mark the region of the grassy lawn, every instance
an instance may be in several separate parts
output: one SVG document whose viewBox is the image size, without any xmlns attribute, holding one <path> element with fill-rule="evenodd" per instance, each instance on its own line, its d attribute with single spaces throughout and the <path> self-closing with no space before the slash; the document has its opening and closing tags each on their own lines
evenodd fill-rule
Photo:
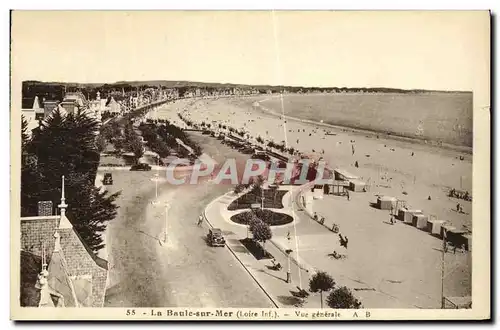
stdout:
<svg viewBox="0 0 500 330">
<path fill-rule="evenodd" d="M 261 204 L 262 195 L 259 188 L 258 190 L 251 191 L 240 197 L 229 205 L 228 210 L 233 210 L 246 209 L 251 207 L 251 204 Z M 284 190 L 270 189 L 264 189 L 264 208 L 275 208 L 280 209 L 284 207 L 282 203 L 283 196 L 289 191 Z"/>
<path fill-rule="evenodd" d="M 258 210 L 243 212 L 235 215 L 230 218 L 233 222 L 240 224 L 246 224 L 245 219 L 247 219 L 246 214 L 250 212 L 255 212 L 256 216 L 263 221 L 271 226 L 275 226 L 284 225 L 292 222 L 293 218 L 286 214 L 273 212 L 273 211 L 265 209 L 264 210 L 256 209 Z"/>
</svg>

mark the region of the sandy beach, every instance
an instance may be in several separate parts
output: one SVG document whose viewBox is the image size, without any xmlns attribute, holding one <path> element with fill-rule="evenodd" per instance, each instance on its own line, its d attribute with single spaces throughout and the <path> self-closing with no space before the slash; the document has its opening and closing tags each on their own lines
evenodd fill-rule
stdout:
<svg viewBox="0 0 500 330">
<path fill-rule="evenodd" d="M 472 230 L 472 203 L 448 197 L 447 193 L 450 188 L 472 191 L 472 156 L 462 152 L 427 145 L 423 143 L 407 142 L 357 131 L 304 120 L 282 119 L 263 108 L 259 103 L 267 97 L 259 97 L 179 100 L 158 110 L 158 117 L 180 122 L 176 112 L 180 112 L 195 122 L 218 123 L 226 124 L 238 129 L 243 128 L 254 137 L 259 137 L 277 142 L 285 141 L 286 145 L 293 147 L 316 159 L 323 158 L 331 168 L 342 168 L 361 178 L 370 185 L 370 193 L 392 196 L 405 201 L 409 207 L 422 210 L 427 214 L 450 222 L 457 228 L 466 227 Z M 462 205 L 464 213 L 455 212 L 457 203 Z M 354 167 L 357 161 L 359 167 Z"/>
</svg>

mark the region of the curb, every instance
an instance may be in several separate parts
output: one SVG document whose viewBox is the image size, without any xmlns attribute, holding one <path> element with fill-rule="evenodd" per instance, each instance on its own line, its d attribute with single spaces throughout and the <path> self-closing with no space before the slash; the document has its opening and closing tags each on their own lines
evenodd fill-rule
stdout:
<svg viewBox="0 0 500 330">
<path fill-rule="evenodd" d="M 280 308 L 276 301 L 273 298 L 267 291 L 254 276 L 252 273 L 243 263 L 238 257 L 229 244 L 226 243 L 226 246 L 228 249 L 238 261 L 251 277 L 257 284 L 270 300 L 276 308 Z M 210 205 L 218 200 L 218 199 L 222 197 L 220 196 L 210 202 L 205 208 L 203 212 L 203 215 L 206 221 L 209 225 L 212 229 L 214 227 L 213 226 L 206 216 L 206 210 Z"/>
</svg>

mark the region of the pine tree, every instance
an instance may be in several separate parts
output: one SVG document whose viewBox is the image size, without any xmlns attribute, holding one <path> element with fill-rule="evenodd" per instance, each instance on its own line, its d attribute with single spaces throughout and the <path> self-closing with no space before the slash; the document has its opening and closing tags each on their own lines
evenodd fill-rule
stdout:
<svg viewBox="0 0 500 330">
<path fill-rule="evenodd" d="M 99 154 L 96 147 L 96 135 L 98 128 L 98 122 L 82 113 L 70 114 L 64 116 L 57 110 L 43 122 L 39 129 L 33 132 L 33 136 L 25 148 L 27 154 L 35 160 L 23 166 L 21 181 L 21 210 L 23 216 L 36 214 L 38 201 L 49 200 L 55 205 L 59 204 L 61 196 L 61 177 L 65 175 L 66 201 L 69 206 L 67 214 L 75 229 L 89 247 L 96 252 L 103 247 L 100 235 L 105 229 L 108 221 L 112 220 L 116 214 L 117 207 L 114 203 L 119 193 L 110 195 L 106 192 L 102 193 L 94 186 L 95 179 L 99 161 Z"/>
</svg>

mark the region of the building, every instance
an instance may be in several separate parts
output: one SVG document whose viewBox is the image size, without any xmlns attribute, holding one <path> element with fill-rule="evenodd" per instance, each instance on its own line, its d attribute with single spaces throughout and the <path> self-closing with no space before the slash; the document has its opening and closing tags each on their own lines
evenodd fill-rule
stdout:
<svg viewBox="0 0 500 330">
<path fill-rule="evenodd" d="M 39 121 L 44 119 L 45 115 L 45 109 L 41 105 L 38 96 L 35 96 L 31 107 L 23 108 L 21 111 L 22 115 L 28 124 L 27 129 L 28 134 L 31 134 L 32 130 L 39 126 Z M 22 102 L 25 103 L 27 102 Z"/>
<path fill-rule="evenodd" d="M 58 108 L 59 108 L 59 101 L 55 101 L 47 100 L 49 101 L 44 101 L 43 106 L 44 104 L 44 119 L 51 115 L 54 110 Z"/>
<path fill-rule="evenodd" d="M 107 261 L 96 256 L 86 245 L 72 226 L 65 213 L 68 206 L 65 202 L 64 183 L 63 175 L 60 209 L 60 215 L 52 215 L 52 202 L 40 202 L 38 216 L 21 218 L 21 237 L 20 302 L 23 307 L 103 307 L 108 277 L 108 265 Z"/>
<path fill-rule="evenodd" d="M 109 101 L 106 105 L 106 110 L 112 113 L 120 113 L 121 111 L 121 106 L 112 96 Z"/>
<path fill-rule="evenodd" d="M 79 110 L 83 110 L 87 105 L 88 107 L 88 103 L 83 93 L 79 92 L 69 92 L 67 93 L 66 93 L 63 100 L 60 104 L 60 108 L 61 106 L 68 114 L 77 112 Z"/>
<path fill-rule="evenodd" d="M 88 111 L 87 111 L 89 114 L 100 122 L 102 117 L 102 113 L 107 110 L 106 107 L 106 99 L 101 99 L 100 94 L 98 90 L 96 97 L 96 99 L 94 100 L 89 101 L 88 107 Z"/>
</svg>

